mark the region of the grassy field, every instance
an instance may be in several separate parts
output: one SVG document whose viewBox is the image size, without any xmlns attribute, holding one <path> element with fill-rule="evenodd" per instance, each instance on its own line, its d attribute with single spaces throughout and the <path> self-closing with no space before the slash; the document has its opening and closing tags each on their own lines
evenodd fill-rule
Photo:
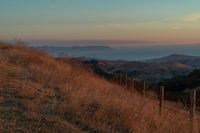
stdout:
<svg viewBox="0 0 200 133">
<path fill-rule="evenodd" d="M 57 132 L 78 133 L 82 132 L 91 133 L 170 133 L 191 133 L 191 125 L 188 112 L 180 108 L 170 107 L 174 109 L 165 108 L 162 116 L 159 115 L 158 102 L 150 98 L 145 98 L 137 93 L 135 92 L 131 92 L 115 84 L 104 80 L 92 73 L 83 66 L 76 62 L 66 59 L 64 61 L 55 59 L 49 55 L 23 46 L 13 46 L 1 43 L 0 46 L 0 132 Z M 199 124 L 196 123 L 194 133 L 200 132 L 198 129 Z"/>
</svg>

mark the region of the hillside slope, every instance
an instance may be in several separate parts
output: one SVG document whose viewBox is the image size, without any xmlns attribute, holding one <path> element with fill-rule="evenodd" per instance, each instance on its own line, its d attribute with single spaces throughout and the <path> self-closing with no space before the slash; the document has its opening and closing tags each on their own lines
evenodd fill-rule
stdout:
<svg viewBox="0 0 200 133">
<path fill-rule="evenodd" d="M 192 89 L 199 89 L 200 83 L 200 69 L 196 69 L 189 74 L 185 76 L 177 76 L 170 79 L 165 80 L 159 84 L 163 84 L 167 90 L 174 91 L 188 91 Z"/>
<path fill-rule="evenodd" d="M 170 63 L 148 63 L 136 61 L 118 61 L 98 60 L 87 60 L 83 63 L 90 65 L 94 70 L 98 70 L 108 74 L 116 75 L 125 74 L 123 75 L 128 74 L 128 76 L 132 78 L 133 77 L 140 80 L 146 80 L 156 82 L 161 81 L 165 79 L 171 78 L 178 75 L 185 75 L 189 73 L 193 68 L 187 65 L 186 65 L 179 63 L 174 62 Z"/>
<path fill-rule="evenodd" d="M 38 52 L 31 49 L 19 46 L 9 46 L 1 43 L 0 46 L 0 132 L 56 132 L 77 133 L 84 132 L 93 133 L 97 132 L 108 133 L 124 133 L 128 132 L 135 133 L 189 133 L 190 129 L 188 116 L 185 114 L 186 112 L 179 109 L 172 111 L 166 108 L 162 117 L 161 118 L 158 112 L 158 106 L 157 102 L 150 99 L 145 99 L 136 93 L 124 89 L 108 82 L 83 69 L 84 68 L 75 62 L 69 61 L 62 62 L 56 60 L 50 56 L 43 53 Z"/>
<path fill-rule="evenodd" d="M 197 68 L 199 68 L 200 66 L 200 57 L 198 56 L 181 55 L 178 54 L 173 54 L 165 57 L 154 59 L 146 60 L 146 62 L 153 63 L 179 63 L 184 65 L 189 66 L 194 69 Z"/>
</svg>

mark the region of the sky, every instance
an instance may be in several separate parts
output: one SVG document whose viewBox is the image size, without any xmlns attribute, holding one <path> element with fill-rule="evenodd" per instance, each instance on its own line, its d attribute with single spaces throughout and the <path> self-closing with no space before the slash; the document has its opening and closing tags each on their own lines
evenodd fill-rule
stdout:
<svg viewBox="0 0 200 133">
<path fill-rule="evenodd" d="M 20 39 L 28 41 L 80 41 L 84 40 L 93 41 L 103 41 L 107 40 L 115 42 L 119 41 L 130 42 L 160 42 L 183 43 L 187 44 L 194 43 L 200 43 L 200 0 L 0 0 L 0 40 L 9 40 Z"/>
</svg>

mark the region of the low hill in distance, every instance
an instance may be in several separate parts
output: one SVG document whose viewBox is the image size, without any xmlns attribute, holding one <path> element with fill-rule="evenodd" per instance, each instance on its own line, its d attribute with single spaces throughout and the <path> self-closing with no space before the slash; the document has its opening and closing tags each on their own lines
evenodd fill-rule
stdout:
<svg viewBox="0 0 200 133">
<path fill-rule="evenodd" d="M 200 69 L 197 69 L 193 71 L 189 74 L 185 76 L 176 76 L 170 79 L 164 80 L 164 81 L 159 84 L 161 84 L 165 86 L 167 90 L 174 91 L 188 91 L 192 89 L 196 89 L 199 90 L 200 84 Z"/>
<path fill-rule="evenodd" d="M 48 50 L 46 51 L 51 50 L 60 50 L 61 49 L 67 51 L 84 51 L 93 50 L 97 51 L 104 50 L 112 50 L 113 48 L 106 46 L 73 46 L 69 47 L 59 46 L 61 47 L 57 46 L 56 47 L 54 46 L 38 46 L 40 47 L 35 47 L 42 50 Z"/>
<path fill-rule="evenodd" d="M 193 68 L 199 68 L 200 66 L 200 57 L 198 56 L 181 55 L 179 55 L 181 54 L 174 54 L 170 55 L 166 57 L 154 59 L 148 60 L 144 62 L 157 63 L 178 63 L 182 64 L 187 65 Z"/>
<path fill-rule="evenodd" d="M 60 46 L 61 47 L 57 46 L 39 46 L 34 48 L 50 53 L 54 56 L 57 57 L 61 55 L 74 56 L 78 56 L 76 57 L 80 56 L 89 55 L 96 53 L 96 54 L 99 53 L 109 52 L 114 50 L 113 48 L 106 46 L 72 46 L 68 47 Z"/>
<path fill-rule="evenodd" d="M 104 71 L 105 73 L 109 73 L 113 75 L 123 75 L 128 74 L 129 77 L 134 77 L 135 79 L 142 80 L 146 80 L 154 82 L 157 82 L 162 81 L 162 80 L 171 78 L 175 76 L 182 75 L 186 75 L 192 71 L 193 69 L 192 67 L 184 64 L 178 63 L 149 63 L 134 61 L 115 61 L 97 60 L 87 60 L 83 63 L 90 65 L 95 71 L 98 70 Z"/>
<path fill-rule="evenodd" d="M 173 110 L 165 108 L 162 117 L 159 115 L 158 102 L 150 98 L 146 98 L 133 91 L 131 92 L 113 83 L 104 80 L 88 70 L 84 66 L 77 62 L 69 59 L 57 60 L 47 54 L 25 47 L 9 45 L 2 43 L 0 45 L 0 132 L 50 132 L 77 133 L 139 133 L 191 133 L 190 122 L 188 115 L 188 112 L 180 108 L 176 108 L 170 105 Z"/>
<path fill-rule="evenodd" d="M 135 61 L 115 60 L 101 60 L 93 59 L 89 60 L 83 58 L 81 59 L 83 63 L 91 66 L 94 71 L 98 71 L 99 75 L 99 72 L 103 72 L 104 75 L 123 75 L 128 74 L 129 77 L 134 78 L 140 80 L 146 80 L 157 83 L 158 82 L 175 77 L 176 76 L 183 76 L 187 75 L 194 70 L 200 68 L 200 57 L 183 55 L 173 54 L 171 55 L 166 57 L 155 59 L 148 60 L 144 61 Z"/>
</svg>

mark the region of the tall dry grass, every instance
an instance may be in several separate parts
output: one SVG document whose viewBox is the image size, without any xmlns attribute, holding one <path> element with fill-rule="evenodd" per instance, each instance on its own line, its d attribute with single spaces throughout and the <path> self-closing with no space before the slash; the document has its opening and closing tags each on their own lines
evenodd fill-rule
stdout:
<svg viewBox="0 0 200 133">
<path fill-rule="evenodd" d="M 69 60 L 63 61 L 59 61 L 46 54 L 21 46 L 13 46 L 4 44 L 0 44 L 0 131 L 3 132 L 75 132 L 83 132 L 124 133 L 128 132 L 133 133 L 191 133 L 191 126 L 187 111 L 174 108 L 173 110 L 165 108 L 162 116 L 159 115 L 158 103 L 150 98 L 145 98 L 136 93 L 134 93 L 112 83 L 108 82 L 85 70 L 79 65 Z M 198 128 L 194 128 L 196 133 L 200 132 Z M 195 127 L 199 127 L 198 123 Z"/>
</svg>

